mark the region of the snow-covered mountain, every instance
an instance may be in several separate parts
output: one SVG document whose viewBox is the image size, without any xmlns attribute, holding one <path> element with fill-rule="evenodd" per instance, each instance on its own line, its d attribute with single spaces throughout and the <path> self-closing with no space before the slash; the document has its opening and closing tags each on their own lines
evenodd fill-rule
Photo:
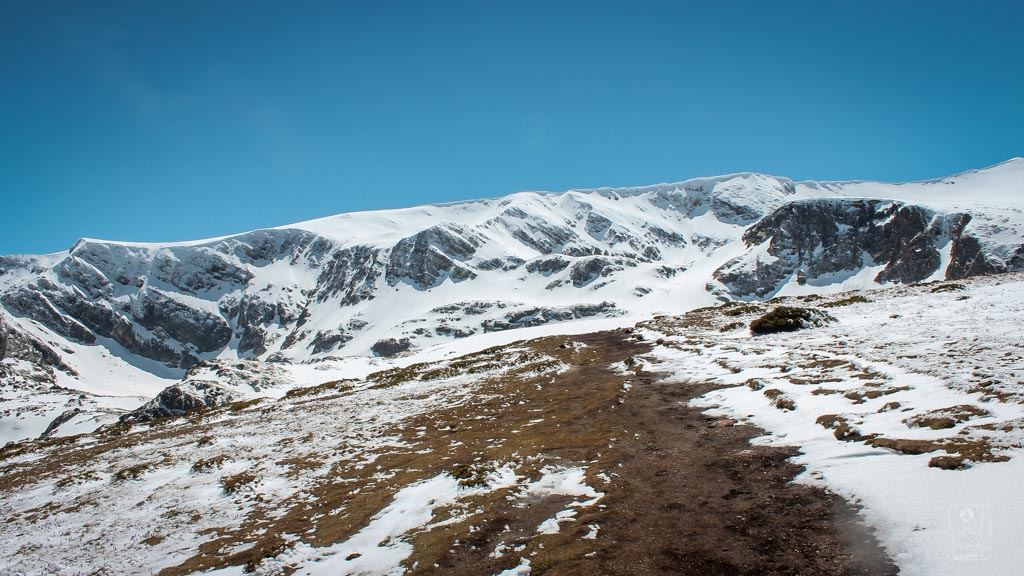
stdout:
<svg viewBox="0 0 1024 576">
<path fill-rule="evenodd" d="M 802 182 L 747 172 L 645 187 L 520 193 L 501 198 L 386 211 L 345 214 L 282 227 L 193 242 L 150 244 L 83 239 L 67 251 L 48 255 L 0 257 L 0 317 L 8 326 L 7 356 L 0 366 L 0 441 L 91 429 L 157 397 L 132 418 L 165 415 L 198 403 L 215 404 L 250 395 L 282 394 L 292 386 L 319 383 L 307 375 L 316 365 L 379 366 L 391 357 L 411 357 L 440 343 L 564 321 L 677 313 L 725 300 L 749 300 L 1024 270 L 1024 159 L 937 180 L 900 184 L 865 182 Z"/>
</svg>

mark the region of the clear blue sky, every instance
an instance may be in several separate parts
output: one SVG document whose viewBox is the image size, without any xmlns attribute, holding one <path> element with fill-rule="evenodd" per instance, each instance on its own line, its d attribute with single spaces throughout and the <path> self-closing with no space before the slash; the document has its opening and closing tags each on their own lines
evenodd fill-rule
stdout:
<svg viewBox="0 0 1024 576">
<path fill-rule="evenodd" d="M 747 170 L 805 179 L 918 179 L 936 177 L 1024 155 L 1024 1 L 924 1 L 574 2 L 395 2 L 113 1 L 0 0 L 0 254 L 63 251 L 81 236 L 140 241 L 185 240 L 233 233 L 344 212 L 495 196 L 522 190 L 645 184 Z"/>
</svg>

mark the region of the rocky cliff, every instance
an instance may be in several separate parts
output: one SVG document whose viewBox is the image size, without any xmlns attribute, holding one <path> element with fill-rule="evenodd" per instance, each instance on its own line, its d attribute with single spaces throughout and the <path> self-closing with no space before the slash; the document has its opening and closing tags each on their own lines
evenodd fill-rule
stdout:
<svg viewBox="0 0 1024 576">
<path fill-rule="evenodd" d="M 745 231 L 741 240 L 749 250 L 714 272 L 714 279 L 725 287 L 726 296 L 741 298 L 761 298 L 773 296 L 789 281 L 820 286 L 834 284 L 837 279 L 868 271 L 872 281 L 879 284 L 919 282 L 930 279 L 956 279 L 981 274 L 1023 270 L 1024 243 L 1019 243 L 1021 228 L 1016 222 L 1007 228 L 1017 239 L 1008 244 L 984 239 L 967 228 L 974 218 L 969 211 L 941 212 L 924 206 L 877 199 L 833 199 L 797 200 L 780 207 Z"/>
</svg>

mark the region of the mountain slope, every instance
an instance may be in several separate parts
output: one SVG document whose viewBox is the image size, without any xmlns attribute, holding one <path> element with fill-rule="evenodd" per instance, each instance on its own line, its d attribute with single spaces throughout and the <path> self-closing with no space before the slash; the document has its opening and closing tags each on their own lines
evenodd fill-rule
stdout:
<svg viewBox="0 0 1024 576">
<path fill-rule="evenodd" d="M 1024 273 L 865 292 L 791 297 L 772 303 L 730 303 L 648 320 L 632 328 L 583 335 L 539 338 L 292 390 L 280 398 L 238 402 L 176 418 L 108 426 L 97 433 L 19 443 L 0 450 L 0 497 L 7 521 L 0 528 L 0 563 L 16 573 L 227 574 L 509 574 L 664 574 L 794 573 L 838 575 L 895 573 L 888 555 L 905 575 L 1015 574 L 1024 542 L 1019 494 L 1024 440 L 1024 408 L 1020 401 L 1024 351 L 1018 328 L 1024 317 Z M 832 320 L 798 332 L 755 336 L 748 323 L 777 305 L 815 308 Z M 865 529 L 838 495 L 861 504 L 874 532 Z"/>
<path fill-rule="evenodd" d="M 643 187 L 515 194 L 502 198 L 398 210 L 345 214 L 283 227 L 194 242 L 151 244 L 82 240 L 65 253 L 0 258 L 0 316 L 8 322 L 13 346 L 0 367 L 4 439 L 67 433 L 107 421 L 187 376 L 185 371 L 203 361 L 231 372 L 230 362 L 246 358 L 279 364 L 277 385 L 247 391 L 210 377 L 201 395 L 192 383 L 170 393 L 153 414 L 183 409 L 202 396 L 227 400 L 313 382 L 292 375 L 293 366 L 332 358 L 413 355 L 454 339 L 573 320 L 676 313 L 718 301 L 868 287 L 1024 269 L 1024 160 L 1017 160 L 939 180 L 906 184 L 807 182 L 747 173 Z M 269 365 L 257 363 L 245 369 L 251 372 Z"/>
</svg>

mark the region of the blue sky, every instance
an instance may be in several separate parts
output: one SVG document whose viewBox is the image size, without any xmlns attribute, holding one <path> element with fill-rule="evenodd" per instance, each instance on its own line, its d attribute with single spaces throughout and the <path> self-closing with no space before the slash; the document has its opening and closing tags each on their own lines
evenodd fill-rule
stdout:
<svg viewBox="0 0 1024 576">
<path fill-rule="evenodd" d="M 134 241 L 173 241 L 216 236 L 344 212 L 495 196 L 522 190 L 645 184 L 747 170 L 805 179 L 909 180 L 938 177 L 1024 155 L 1024 4 L 1018 1 L 642 2 L 426 2 L 56 1 L 0 0 L 0 254 L 63 251 L 81 236 Z"/>
</svg>

